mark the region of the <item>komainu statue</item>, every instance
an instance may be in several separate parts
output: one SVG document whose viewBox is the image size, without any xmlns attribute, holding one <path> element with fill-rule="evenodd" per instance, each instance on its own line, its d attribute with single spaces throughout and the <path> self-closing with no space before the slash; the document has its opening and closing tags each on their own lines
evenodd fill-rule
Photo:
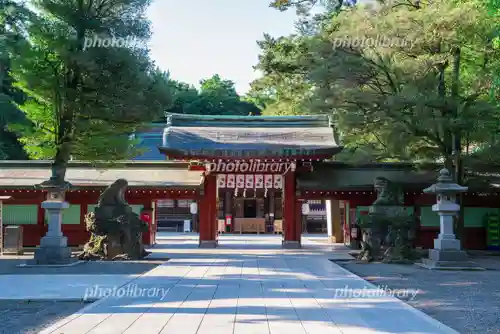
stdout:
<svg viewBox="0 0 500 334">
<path fill-rule="evenodd" d="M 416 255 L 413 245 L 413 240 L 415 236 L 416 220 L 414 215 L 408 213 L 404 207 L 404 201 L 402 189 L 392 182 L 382 177 L 375 178 L 374 187 L 378 194 L 377 198 L 370 208 L 368 216 L 360 217 L 358 223 L 362 230 L 363 239 L 362 242 L 362 250 L 358 257 L 358 260 L 369 261 L 378 261 L 403 263 L 410 262 L 414 259 Z"/>
<path fill-rule="evenodd" d="M 99 198 L 98 204 L 94 211 L 87 214 L 85 218 L 87 230 L 91 233 L 90 239 L 86 244 L 83 251 L 78 257 L 83 260 L 134 260 L 142 258 L 148 254 L 144 249 L 142 242 L 142 233 L 148 231 L 148 227 L 146 223 L 141 220 L 137 214 L 133 212 L 129 204 L 125 201 L 124 196 L 128 183 L 125 179 L 118 179 L 103 192 Z"/>
</svg>

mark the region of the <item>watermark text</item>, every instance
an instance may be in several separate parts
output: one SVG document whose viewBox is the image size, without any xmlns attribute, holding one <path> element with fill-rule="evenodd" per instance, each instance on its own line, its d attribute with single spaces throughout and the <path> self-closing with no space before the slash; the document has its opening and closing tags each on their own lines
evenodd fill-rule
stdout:
<svg viewBox="0 0 500 334">
<path fill-rule="evenodd" d="M 142 288 L 135 284 L 130 284 L 132 285 L 122 286 L 123 287 L 115 286 L 113 287 L 96 285 L 86 288 L 84 295 L 84 300 L 94 300 L 103 298 L 107 297 L 116 298 L 158 298 L 162 301 L 170 289 L 166 288 L 160 288 L 156 287 Z"/>
<path fill-rule="evenodd" d="M 411 40 L 403 38 L 395 37 L 390 37 L 378 36 L 372 37 L 351 37 L 347 36 L 340 38 L 333 38 L 333 48 L 358 48 L 383 47 L 387 48 L 396 47 L 411 48 L 413 44 Z"/>
<path fill-rule="evenodd" d="M 148 42 L 144 40 L 138 38 L 134 36 L 123 37 L 92 35 L 94 36 L 85 37 L 84 42 L 83 49 L 84 51 L 91 48 L 148 48 Z"/>
<path fill-rule="evenodd" d="M 366 298 L 389 297 L 394 297 L 399 299 L 408 300 L 414 300 L 420 290 L 410 289 L 392 289 L 387 286 L 378 286 L 375 288 L 364 287 L 361 289 L 348 288 L 347 284 L 344 288 L 335 289 L 334 298 L 346 299 L 355 298 Z"/>
</svg>

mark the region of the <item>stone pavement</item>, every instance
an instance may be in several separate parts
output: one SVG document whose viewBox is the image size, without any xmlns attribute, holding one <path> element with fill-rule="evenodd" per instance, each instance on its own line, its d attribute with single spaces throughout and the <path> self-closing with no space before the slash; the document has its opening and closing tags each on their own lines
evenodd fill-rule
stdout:
<svg viewBox="0 0 500 334">
<path fill-rule="evenodd" d="M 105 288 L 108 287 L 122 286 L 134 280 L 139 275 L 47 275 L 37 274 L 35 275 L 0 275 L 0 286 L 8 288 L 0 289 L 0 300 L 24 300 L 51 301 L 55 300 L 60 301 L 74 301 L 86 299 L 91 300 L 94 298 L 85 298 L 86 292 L 97 286 Z"/>
<path fill-rule="evenodd" d="M 350 333 L 354 334 L 373 333 L 458 333 L 393 297 L 374 294 L 374 286 L 328 260 L 333 257 L 348 258 L 347 250 L 339 245 L 327 245 L 323 239 L 311 236 L 303 238 L 304 249 L 298 250 L 281 250 L 279 236 L 225 236 L 220 239 L 220 248 L 210 250 L 197 248 L 196 235 L 169 235 L 160 235 L 159 243 L 151 256 L 160 258 L 170 256 L 171 260 L 132 281 L 125 289 L 111 291 L 109 296 L 56 323 L 40 333 L 63 333 L 67 334 L 90 333 L 141 333 L 198 334 L 323 333 Z M 355 293 L 353 297 L 346 295 L 346 288 Z"/>
<path fill-rule="evenodd" d="M 84 262 L 73 266 L 63 267 L 18 267 L 34 256 L 33 254 L 21 256 L 0 255 L 0 286 L 9 288 L 0 289 L 0 301 L 55 301 L 83 301 L 86 292 L 98 286 L 103 288 L 119 286 L 127 284 L 146 272 L 163 263 L 165 259 L 115 262 L 105 261 L 96 261 Z"/>
</svg>

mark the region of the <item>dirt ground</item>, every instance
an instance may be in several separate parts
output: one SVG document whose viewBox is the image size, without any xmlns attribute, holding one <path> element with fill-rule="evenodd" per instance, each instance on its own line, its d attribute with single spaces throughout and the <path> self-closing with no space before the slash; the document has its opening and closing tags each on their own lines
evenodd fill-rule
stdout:
<svg viewBox="0 0 500 334">
<path fill-rule="evenodd" d="M 500 333 L 500 257 L 488 256 L 475 256 L 471 259 L 487 270 L 483 271 L 433 271 L 414 265 L 405 265 L 374 263 L 364 264 L 353 261 L 347 262 L 335 262 L 348 270 L 382 288 L 386 286 L 390 289 L 419 289 L 413 301 L 406 298 L 405 302 L 460 332 L 466 334 Z"/>
</svg>

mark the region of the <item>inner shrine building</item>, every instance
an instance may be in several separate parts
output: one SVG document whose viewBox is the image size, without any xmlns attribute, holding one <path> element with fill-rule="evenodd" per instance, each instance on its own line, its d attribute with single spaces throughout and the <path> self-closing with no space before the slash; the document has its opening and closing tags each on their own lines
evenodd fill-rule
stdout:
<svg viewBox="0 0 500 334">
<path fill-rule="evenodd" d="M 217 234 L 226 232 L 239 233 L 283 233 L 283 248 L 300 248 L 304 199 L 296 188 L 298 175 L 313 172 L 313 162 L 331 158 L 343 149 L 336 142 L 331 120 L 328 116 L 258 117 L 252 117 L 180 115 L 168 115 L 160 151 L 170 159 L 190 161 L 189 169 L 203 171 L 203 182 L 198 207 L 200 247 L 217 247 Z"/>
</svg>

